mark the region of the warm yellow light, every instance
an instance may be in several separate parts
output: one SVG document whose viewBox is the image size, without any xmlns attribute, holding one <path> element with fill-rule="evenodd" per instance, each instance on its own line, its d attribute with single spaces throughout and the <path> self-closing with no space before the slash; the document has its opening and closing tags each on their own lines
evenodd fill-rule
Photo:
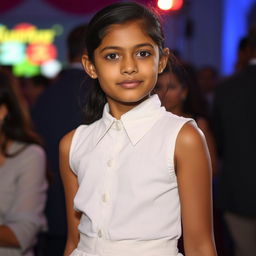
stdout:
<svg viewBox="0 0 256 256">
<path fill-rule="evenodd" d="M 174 0 L 158 0 L 158 7 L 163 10 L 168 10 L 172 8 L 174 3 Z"/>
</svg>

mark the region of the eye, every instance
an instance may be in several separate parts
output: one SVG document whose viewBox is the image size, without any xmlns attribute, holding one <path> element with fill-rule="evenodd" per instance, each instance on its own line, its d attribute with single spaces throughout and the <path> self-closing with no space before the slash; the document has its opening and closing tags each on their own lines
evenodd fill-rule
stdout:
<svg viewBox="0 0 256 256">
<path fill-rule="evenodd" d="M 139 57 L 144 58 L 149 56 L 152 54 L 150 52 L 145 50 L 142 50 L 137 53 L 135 54 Z"/>
<path fill-rule="evenodd" d="M 109 53 L 111 54 L 107 54 L 105 57 L 106 59 L 111 60 L 115 60 L 119 59 L 120 56 L 116 53 Z"/>
</svg>

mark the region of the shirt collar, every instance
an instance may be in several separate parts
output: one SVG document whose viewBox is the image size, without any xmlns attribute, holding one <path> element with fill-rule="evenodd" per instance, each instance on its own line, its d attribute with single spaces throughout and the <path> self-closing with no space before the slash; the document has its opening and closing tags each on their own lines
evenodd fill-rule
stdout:
<svg viewBox="0 0 256 256">
<path fill-rule="evenodd" d="M 99 121 L 96 128 L 95 145 L 97 145 L 102 138 L 106 135 L 109 130 L 116 122 L 120 122 L 124 128 L 132 144 L 135 146 L 138 142 L 152 127 L 159 118 L 166 112 L 164 107 L 161 107 L 161 102 L 156 94 L 151 96 L 147 99 L 126 113 L 122 115 L 120 120 L 115 119 L 109 112 L 109 107 L 108 103 L 105 105 L 102 118 Z"/>
</svg>

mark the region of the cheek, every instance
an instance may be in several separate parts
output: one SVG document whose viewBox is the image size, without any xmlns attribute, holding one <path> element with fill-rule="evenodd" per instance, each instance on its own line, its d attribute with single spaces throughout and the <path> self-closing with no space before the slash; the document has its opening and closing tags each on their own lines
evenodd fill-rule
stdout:
<svg viewBox="0 0 256 256">
<path fill-rule="evenodd" d="M 149 74 L 155 78 L 155 76 L 157 80 L 158 76 L 158 70 L 159 62 L 155 57 L 154 59 L 144 60 L 143 60 L 139 62 L 138 63 L 139 68 L 139 72 L 144 73 L 145 73 Z"/>
<path fill-rule="evenodd" d="M 157 75 L 153 75 L 155 76 L 152 76 L 152 83 L 153 89 L 156 85 L 158 76 Z"/>
<path fill-rule="evenodd" d="M 153 67 L 145 69 L 145 74 L 150 74 L 150 79 L 152 83 L 153 88 L 156 84 L 158 80 L 158 67 L 156 66 Z"/>
<path fill-rule="evenodd" d="M 116 79 L 118 72 L 114 67 L 108 67 L 104 68 L 101 68 L 96 70 L 97 72 L 98 80 L 102 88 L 107 87 L 108 87 L 109 84 L 112 84 L 116 82 Z"/>
</svg>

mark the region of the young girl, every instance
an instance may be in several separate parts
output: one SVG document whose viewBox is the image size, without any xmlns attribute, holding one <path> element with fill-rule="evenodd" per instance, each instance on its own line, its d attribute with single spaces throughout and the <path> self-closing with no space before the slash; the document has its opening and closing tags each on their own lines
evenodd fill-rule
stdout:
<svg viewBox="0 0 256 256">
<path fill-rule="evenodd" d="M 181 234 L 181 216 L 184 232 L 186 256 L 216 256 L 215 248 L 212 236 L 211 209 L 211 176 L 209 155 L 203 135 L 196 127 L 191 119 L 182 118 L 167 112 L 161 105 L 157 95 L 150 96 L 159 75 L 164 69 L 168 60 L 169 50 L 165 48 L 162 30 L 157 16 L 149 9 L 133 2 L 121 2 L 107 7 L 96 14 L 90 23 L 87 34 L 87 52 L 82 59 L 85 70 L 96 82 L 90 93 L 86 110 L 87 116 L 86 125 L 82 125 L 65 136 L 60 142 L 60 155 L 61 173 L 65 189 L 68 221 L 68 237 L 65 255 L 98 256 L 178 256 L 177 242 Z"/>
</svg>

